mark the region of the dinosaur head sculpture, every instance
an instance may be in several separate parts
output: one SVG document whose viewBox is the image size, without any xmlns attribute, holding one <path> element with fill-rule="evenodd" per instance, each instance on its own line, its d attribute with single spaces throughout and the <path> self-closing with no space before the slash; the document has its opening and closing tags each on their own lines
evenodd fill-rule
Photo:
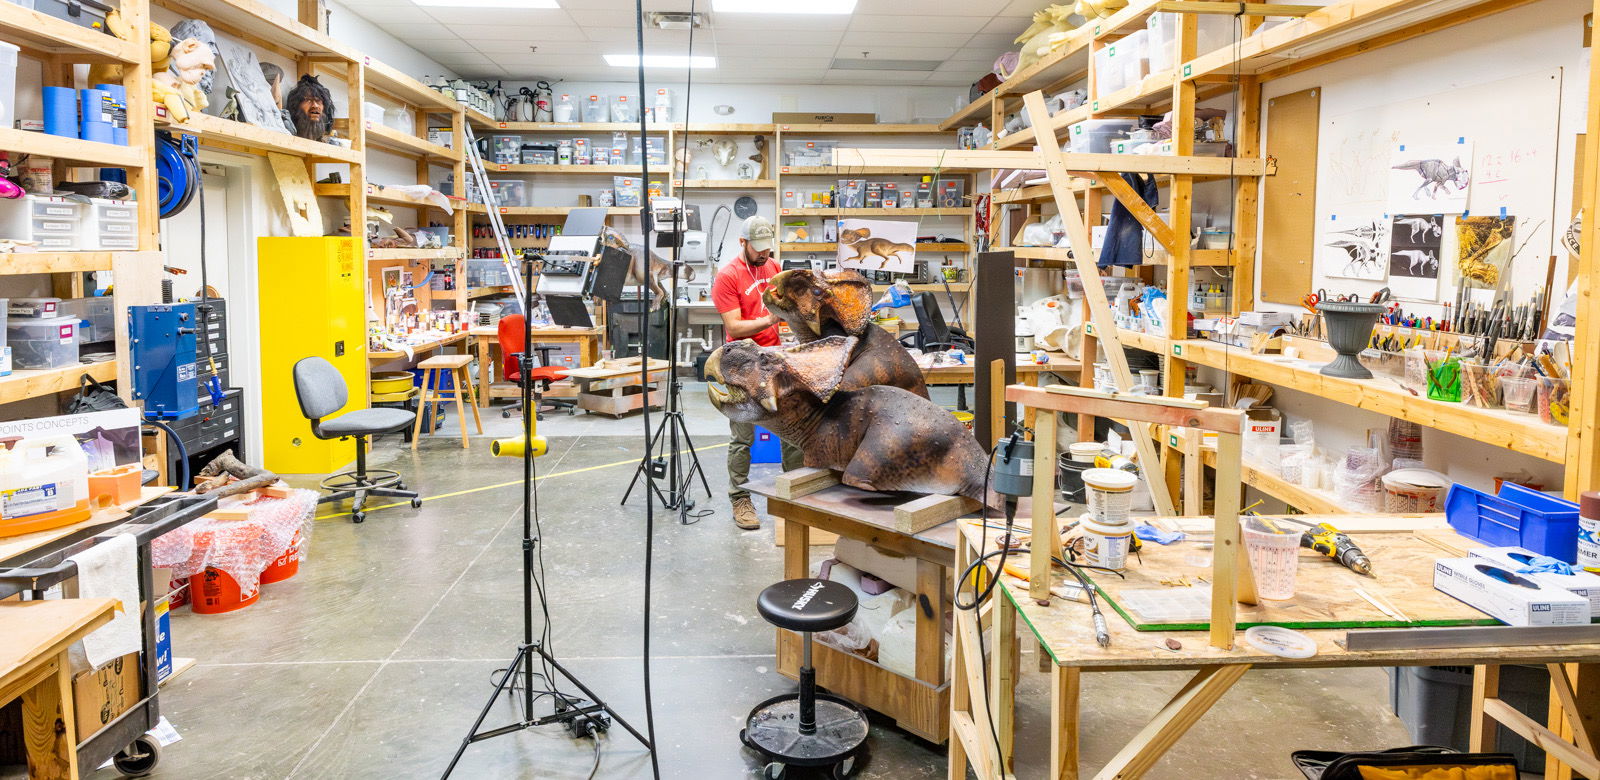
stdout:
<svg viewBox="0 0 1600 780">
<path fill-rule="evenodd" d="M 834 336 L 788 348 L 761 347 L 749 339 L 728 343 L 712 352 L 705 365 L 708 393 L 715 408 L 730 419 L 739 422 L 761 423 L 788 414 L 804 414 L 805 409 L 819 407 L 827 402 L 839 388 L 847 362 L 856 342 L 854 337 Z"/>
<path fill-rule="evenodd" d="M 817 273 L 807 269 L 794 269 L 781 272 L 772 278 L 771 287 L 763 293 L 763 301 L 769 310 L 778 315 L 803 340 L 812 340 L 827 336 L 846 335 L 859 336 L 870 323 L 872 300 L 871 284 L 859 272 L 847 269 L 836 269 Z"/>
</svg>

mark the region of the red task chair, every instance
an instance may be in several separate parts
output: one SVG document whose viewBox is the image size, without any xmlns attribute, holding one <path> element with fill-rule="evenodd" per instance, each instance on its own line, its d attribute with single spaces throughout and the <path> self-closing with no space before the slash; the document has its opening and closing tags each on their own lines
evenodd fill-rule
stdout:
<svg viewBox="0 0 1600 780">
<path fill-rule="evenodd" d="M 506 381 L 521 385 L 524 380 L 521 370 L 521 358 L 525 351 L 524 332 L 525 328 L 524 317 L 521 313 L 501 317 L 497 327 L 498 341 L 502 355 L 503 376 Z M 565 378 L 566 370 L 549 365 L 551 352 L 555 348 L 548 346 L 535 346 L 541 365 L 530 369 L 526 381 L 533 382 L 537 419 L 542 419 L 545 409 L 567 408 L 570 414 L 576 414 L 575 400 L 570 399 L 552 399 L 546 403 L 542 398 L 542 393 L 548 390 L 551 382 Z M 519 399 L 501 413 L 508 418 L 521 408 Z"/>
</svg>

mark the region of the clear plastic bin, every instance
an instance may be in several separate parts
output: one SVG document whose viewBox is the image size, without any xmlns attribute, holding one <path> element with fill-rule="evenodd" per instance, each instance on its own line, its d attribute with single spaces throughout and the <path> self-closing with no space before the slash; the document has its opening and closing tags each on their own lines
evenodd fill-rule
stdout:
<svg viewBox="0 0 1600 780">
<path fill-rule="evenodd" d="M 1112 153 L 1112 146 L 1114 141 L 1121 138 L 1139 126 L 1136 119 L 1095 119 L 1074 124 L 1069 129 L 1070 140 L 1065 150 L 1074 153 Z"/>
<path fill-rule="evenodd" d="M 489 286 L 504 286 L 512 284 L 510 273 L 501 259 L 470 259 L 466 261 L 466 272 L 467 284 L 469 288 Z"/>
<path fill-rule="evenodd" d="M 16 45 L 0 42 L 0 127 L 9 128 L 14 127 L 15 113 L 15 88 L 19 49 Z"/>
<path fill-rule="evenodd" d="M 113 298 L 107 296 L 63 300 L 60 306 L 61 315 L 80 321 L 79 341 L 85 344 L 97 342 L 111 341 L 115 338 Z"/>
<path fill-rule="evenodd" d="M 24 241 L 37 241 L 43 250 L 68 251 L 81 248 L 81 232 L 85 218 L 86 204 L 54 196 L 29 195 L 16 199 L 0 199 L 0 238 Z"/>
<path fill-rule="evenodd" d="M 1125 87 L 1139 84 L 1152 72 L 1149 63 L 1146 31 L 1141 29 L 1130 34 L 1118 42 L 1120 51 L 1118 55 L 1123 71 L 1123 83 Z"/>
<path fill-rule="evenodd" d="M 61 299 L 52 297 L 26 297 L 9 299 L 8 310 L 13 319 L 48 319 L 61 316 L 60 309 Z"/>
<path fill-rule="evenodd" d="M 1093 57 L 1094 93 L 1096 98 L 1104 97 L 1121 89 L 1126 85 L 1120 42 L 1114 42 L 1095 51 Z"/>
<path fill-rule="evenodd" d="M 78 321 L 67 316 L 47 319 L 10 319 L 6 325 L 7 337 L 6 341 L 12 352 L 13 367 L 17 369 L 52 369 L 70 366 L 79 363 L 79 348 Z"/>
</svg>

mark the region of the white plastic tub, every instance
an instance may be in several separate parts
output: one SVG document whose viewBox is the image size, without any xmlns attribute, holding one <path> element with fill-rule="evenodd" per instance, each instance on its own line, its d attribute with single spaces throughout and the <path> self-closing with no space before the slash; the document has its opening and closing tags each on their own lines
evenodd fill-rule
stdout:
<svg viewBox="0 0 1600 780">
<path fill-rule="evenodd" d="M 0 42 L 0 127 L 9 128 L 13 127 L 15 118 L 16 76 L 18 61 L 19 47 L 9 43 Z"/>
<path fill-rule="evenodd" d="M 14 369 L 52 369 L 70 366 L 79 363 L 78 321 L 69 317 L 58 317 L 49 319 L 12 319 L 7 324 L 7 345 L 11 348 Z"/>
</svg>

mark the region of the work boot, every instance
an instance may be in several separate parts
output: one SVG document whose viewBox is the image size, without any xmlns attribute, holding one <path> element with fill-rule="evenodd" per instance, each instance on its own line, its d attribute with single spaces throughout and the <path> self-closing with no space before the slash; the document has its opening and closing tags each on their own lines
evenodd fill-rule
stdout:
<svg viewBox="0 0 1600 780">
<path fill-rule="evenodd" d="M 748 496 L 734 499 L 732 505 L 734 522 L 737 527 L 744 530 L 754 530 L 760 528 L 760 517 L 754 507 L 752 500 Z"/>
</svg>

